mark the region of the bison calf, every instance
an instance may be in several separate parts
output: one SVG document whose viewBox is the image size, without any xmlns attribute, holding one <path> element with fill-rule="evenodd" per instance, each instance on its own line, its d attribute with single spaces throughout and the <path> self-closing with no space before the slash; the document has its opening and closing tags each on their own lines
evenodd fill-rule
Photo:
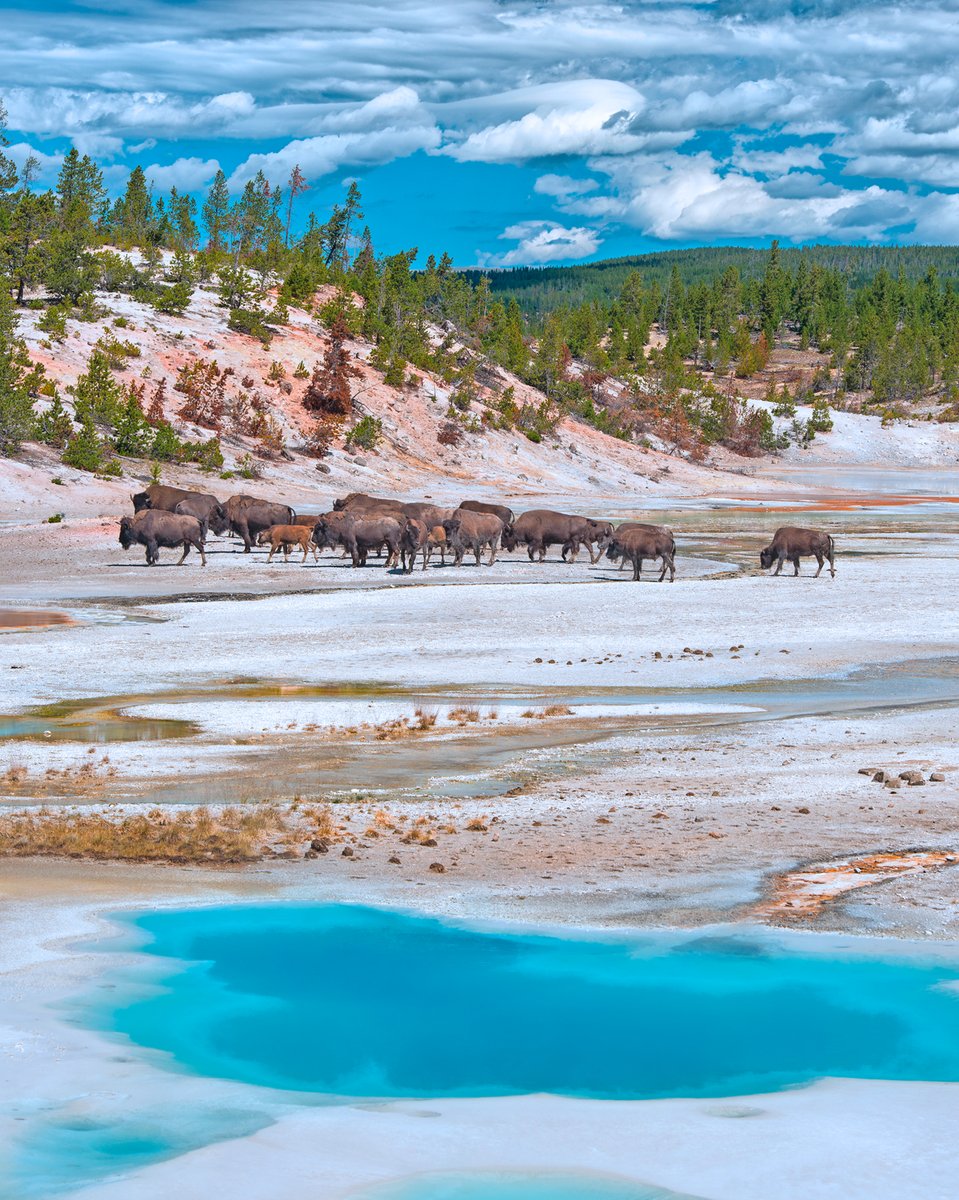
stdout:
<svg viewBox="0 0 959 1200">
<path fill-rule="evenodd" d="M 294 546 L 299 546 L 303 551 L 303 562 L 305 562 L 308 554 L 312 549 L 314 561 L 318 560 L 317 549 L 313 542 L 311 527 L 297 525 L 274 525 L 260 533 L 257 538 L 257 545 L 262 546 L 269 544 L 271 548 L 267 560 L 268 565 L 277 550 L 282 548 L 284 555 L 284 561 L 288 561 L 290 552 Z"/>
<path fill-rule="evenodd" d="M 790 561 L 794 566 L 794 577 L 799 575 L 800 557 L 814 556 L 818 562 L 818 568 L 814 577 L 818 577 L 823 569 L 824 561 L 828 560 L 830 567 L 830 576 L 835 577 L 835 545 L 832 536 L 823 531 L 800 527 L 781 527 L 775 533 L 771 543 L 760 552 L 761 567 L 766 570 L 776 561 L 776 570 L 772 573 L 778 576 L 785 561 Z"/>
<path fill-rule="evenodd" d="M 135 542 L 144 546 L 147 566 L 157 565 L 160 548 L 182 547 L 183 552 L 176 565 L 182 565 L 192 546 L 199 551 L 202 566 L 206 565 L 204 549 L 204 533 L 199 521 L 195 517 L 146 508 L 138 512 L 132 517 L 123 517 L 120 523 L 119 542 L 123 549 L 128 550 Z"/>
</svg>

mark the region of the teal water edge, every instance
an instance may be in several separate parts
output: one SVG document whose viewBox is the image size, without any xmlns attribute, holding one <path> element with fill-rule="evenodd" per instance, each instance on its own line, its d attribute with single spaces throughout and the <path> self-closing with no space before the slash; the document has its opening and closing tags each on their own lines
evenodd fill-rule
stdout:
<svg viewBox="0 0 959 1200">
<path fill-rule="evenodd" d="M 164 911 L 135 918 L 148 952 L 173 961 L 163 985 L 100 1014 L 105 1027 L 169 1055 L 182 1070 L 264 1086 L 341 1097 L 470 1097 L 545 1092 L 610 1100 L 733 1095 L 787 1088 L 824 1076 L 948 1081 L 959 1079 L 959 967 L 953 962 L 775 950 L 754 937 L 666 939 L 648 934 L 602 940 L 471 929 L 417 916 L 350 906 L 295 906 L 287 904 Z"/>
<path fill-rule="evenodd" d="M 651 1186 L 594 1175 L 565 1176 L 546 1174 L 539 1175 L 498 1172 L 481 1172 L 474 1174 L 442 1174 L 422 1176 L 363 1192 L 356 1200 L 694 1200 L 696 1198 Z"/>
</svg>

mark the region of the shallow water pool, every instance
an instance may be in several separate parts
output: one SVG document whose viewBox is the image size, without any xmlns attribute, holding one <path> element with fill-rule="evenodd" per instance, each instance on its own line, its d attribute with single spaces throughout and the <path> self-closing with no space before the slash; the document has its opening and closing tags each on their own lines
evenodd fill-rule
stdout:
<svg viewBox="0 0 959 1200">
<path fill-rule="evenodd" d="M 480 1172 L 473 1174 L 431 1174 L 365 1191 L 357 1195 L 357 1200 L 696 1200 L 691 1197 L 652 1186 L 595 1175 L 526 1174 L 503 1172 Z"/>
<path fill-rule="evenodd" d="M 167 911 L 141 915 L 133 922 L 149 953 L 170 961 L 160 985 L 130 989 L 118 1005 L 95 1013 L 97 1024 L 169 1055 L 175 1063 L 196 1073 L 270 1087 L 342 1097 L 467 1097 L 545 1092 L 609 1099 L 734 1095 L 788 1088 L 823 1076 L 940 1080 L 959 1080 L 959 965 L 854 955 L 784 953 L 744 934 L 722 939 L 638 935 L 597 940 L 473 929 L 408 915 L 353 906 L 295 906 L 288 904 Z"/>
</svg>

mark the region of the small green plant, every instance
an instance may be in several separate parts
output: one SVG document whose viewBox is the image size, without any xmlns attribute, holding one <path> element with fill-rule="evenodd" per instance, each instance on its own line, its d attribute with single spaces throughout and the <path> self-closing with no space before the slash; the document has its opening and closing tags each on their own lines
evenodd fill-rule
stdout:
<svg viewBox="0 0 959 1200">
<path fill-rule="evenodd" d="M 235 466 L 237 474 L 242 478 L 249 480 L 260 478 L 260 473 L 256 461 L 251 454 L 247 452 L 237 458 Z"/>
<path fill-rule="evenodd" d="M 228 321 L 228 326 L 232 331 L 241 333 L 256 338 L 261 341 L 265 348 L 269 348 L 274 333 L 266 323 L 265 314 L 258 309 L 235 308 L 230 310 Z"/>
<path fill-rule="evenodd" d="M 298 379 L 305 379 L 310 377 L 310 372 L 303 361 L 301 359 L 294 371 L 294 377 Z"/>
<path fill-rule="evenodd" d="M 52 484 L 60 486 L 65 486 L 64 481 L 61 476 L 54 476 L 51 480 Z"/>
<path fill-rule="evenodd" d="M 273 360 L 271 364 L 270 369 L 267 375 L 267 379 L 272 382 L 278 382 L 286 377 L 286 371 L 283 365 L 277 360 Z"/>
<path fill-rule="evenodd" d="M 374 451 L 382 438 L 382 421 L 378 418 L 367 415 L 361 418 L 346 436 L 345 443 L 347 448 L 359 447 L 368 451 Z"/>
<path fill-rule="evenodd" d="M 61 342 L 67 338 L 67 310 L 61 305 L 52 305 L 46 309 L 37 322 L 37 328 L 48 334 L 50 341 Z"/>
<path fill-rule="evenodd" d="M 62 523 L 64 517 L 64 513 L 56 513 L 46 519 L 46 523 L 53 524 Z"/>
<path fill-rule="evenodd" d="M 156 485 L 160 484 L 162 473 L 162 463 L 158 460 L 154 459 L 150 465 L 150 478 L 151 484 Z"/>
</svg>

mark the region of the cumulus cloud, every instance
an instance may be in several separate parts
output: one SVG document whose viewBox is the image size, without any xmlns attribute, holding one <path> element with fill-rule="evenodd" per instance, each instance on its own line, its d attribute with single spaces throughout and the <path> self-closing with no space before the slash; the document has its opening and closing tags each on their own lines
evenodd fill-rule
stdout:
<svg viewBox="0 0 959 1200">
<path fill-rule="evenodd" d="M 205 139 L 195 160 L 188 146 L 156 157 L 181 157 L 183 178 L 212 160 L 209 142 L 232 138 L 248 155 L 231 179 L 237 187 L 260 168 L 277 181 L 298 161 L 313 179 L 424 150 L 464 163 L 522 164 L 564 159 L 534 185 L 558 213 L 596 221 L 620 221 L 667 239 L 779 234 L 785 237 L 884 237 L 884 227 L 910 239 L 929 236 L 936 218 L 951 229 L 956 206 L 948 197 L 959 184 L 959 80 L 953 67 L 959 52 L 956 0 L 716 0 L 623 5 L 620 0 L 510 0 L 460 0 L 454 5 L 426 5 L 420 0 L 357 0 L 334 9 L 305 0 L 264 7 L 261 0 L 233 0 L 206 4 L 160 5 L 50 8 L 39 22 L 28 4 L 6 13 L 0 56 L 1 93 L 18 139 L 67 138 L 118 165 L 150 140 Z M 600 186 L 571 186 L 597 160 Z"/>
<path fill-rule="evenodd" d="M 567 176 L 554 174 L 545 174 L 537 179 L 534 185 L 534 191 L 540 194 L 556 197 L 562 199 L 583 194 L 597 189 L 599 185 L 595 179 L 578 179 Z"/>
<path fill-rule="evenodd" d="M 163 165 L 154 164 L 144 169 L 150 183 L 163 192 L 173 187 L 182 193 L 194 191 L 209 185 L 219 168 L 219 162 L 214 159 L 204 160 L 197 157 L 180 157 L 171 164 Z"/>
<path fill-rule="evenodd" d="M 584 227 L 567 228 L 548 221 L 527 221 L 507 227 L 499 237 L 505 240 L 516 241 L 517 245 L 508 251 L 498 254 L 479 254 L 478 266 L 505 267 L 582 259 L 594 255 L 603 241 L 595 230 Z"/>
<path fill-rule="evenodd" d="M 336 123 L 342 132 L 323 133 L 313 137 L 295 139 L 279 150 L 251 155 L 230 175 L 230 187 L 236 190 L 260 170 L 271 180 L 286 179 L 297 163 L 309 178 L 318 179 L 344 166 L 369 166 L 406 156 L 420 150 L 435 150 L 441 142 L 441 132 L 413 89 L 399 88 L 380 95 L 344 114 L 342 120 Z"/>
</svg>

